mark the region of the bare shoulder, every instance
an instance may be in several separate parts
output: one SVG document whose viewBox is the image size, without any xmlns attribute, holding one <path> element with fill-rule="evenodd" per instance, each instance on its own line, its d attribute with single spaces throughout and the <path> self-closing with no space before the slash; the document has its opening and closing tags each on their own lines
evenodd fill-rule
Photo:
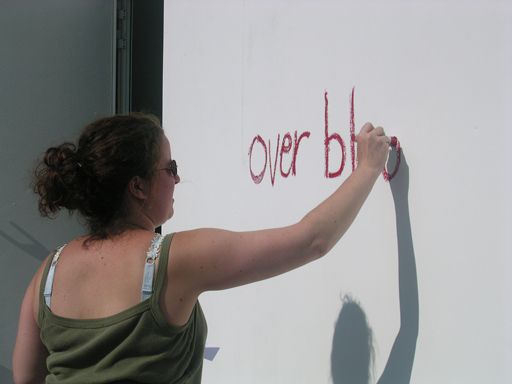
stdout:
<svg viewBox="0 0 512 384">
<path fill-rule="evenodd" d="M 205 267 L 210 266 L 210 262 L 216 263 L 222 261 L 221 255 L 227 256 L 231 250 L 238 248 L 243 242 L 244 234 L 236 232 L 212 228 L 202 228 L 198 229 L 190 230 L 175 233 L 169 249 L 169 262 L 168 267 L 169 273 L 177 277 L 181 274 L 185 275 L 189 278 L 199 271 L 204 271 Z"/>
</svg>

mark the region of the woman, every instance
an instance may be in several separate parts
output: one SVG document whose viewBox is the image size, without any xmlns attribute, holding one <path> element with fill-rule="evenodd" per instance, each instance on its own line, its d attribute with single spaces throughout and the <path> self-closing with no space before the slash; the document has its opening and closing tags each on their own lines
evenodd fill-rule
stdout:
<svg viewBox="0 0 512 384">
<path fill-rule="evenodd" d="M 102 118 L 85 128 L 76 145 L 68 143 L 47 150 L 44 158 L 36 170 L 34 189 L 39 195 L 39 208 L 44 217 L 64 209 L 78 212 L 85 220 L 90 233 L 72 240 L 50 255 L 32 278 L 23 300 L 13 360 L 15 383 L 77 383 L 124 382 L 151 383 L 200 383 L 203 353 L 206 336 L 206 323 L 198 301 L 201 292 L 231 288 L 279 275 L 323 256 L 335 245 L 353 221 L 385 164 L 390 140 L 381 129 L 365 123 L 358 136 L 358 167 L 332 195 L 295 224 L 286 227 L 248 232 L 233 232 L 215 229 L 198 229 L 161 237 L 154 230 L 173 216 L 173 190 L 180 180 L 167 137 L 155 117 L 139 114 Z"/>
</svg>

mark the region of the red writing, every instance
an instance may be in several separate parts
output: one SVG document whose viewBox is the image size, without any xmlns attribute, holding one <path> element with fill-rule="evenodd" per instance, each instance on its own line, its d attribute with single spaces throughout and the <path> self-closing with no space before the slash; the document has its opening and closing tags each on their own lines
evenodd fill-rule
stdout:
<svg viewBox="0 0 512 384">
<path fill-rule="evenodd" d="M 261 183 L 267 171 L 269 172 L 271 185 L 274 186 L 276 179 L 277 168 L 279 167 L 281 177 L 286 178 L 291 175 L 295 176 L 297 172 L 296 168 L 297 158 L 301 141 L 306 138 L 310 138 L 311 133 L 307 130 L 300 134 L 296 130 L 293 135 L 289 132 L 285 133 L 281 142 L 281 136 L 278 132 L 274 149 L 270 139 L 266 142 L 260 135 L 256 135 L 253 139 L 248 152 L 249 158 L 249 167 L 251 178 L 255 184 Z M 335 178 L 340 176 L 344 169 L 346 161 L 346 149 L 345 142 L 341 136 L 336 132 L 329 132 L 329 121 L 328 108 L 329 104 L 327 90 L 324 94 L 324 134 L 325 178 Z M 350 150 L 352 169 L 353 172 L 357 165 L 355 146 L 356 139 L 355 130 L 354 96 L 355 88 L 352 88 L 350 99 L 350 120 L 349 124 L 350 140 Z M 391 145 L 395 150 L 397 158 L 395 164 L 394 170 L 390 173 L 385 168 L 383 171 L 383 176 L 386 181 L 391 180 L 397 173 L 400 165 L 401 153 L 400 144 L 396 138 L 392 136 Z M 341 153 L 341 159 L 338 167 L 333 168 L 330 162 L 330 157 L 331 145 L 335 146 L 339 146 Z M 257 146 L 261 150 L 264 160 L 263 166 L 255 171 L 253 167 L 253 158 L 255 151 L 258 151 Z M 283 160 L 287 156 L 291 156 L 290 162 L 288 167 L 283 167 Z"/>
<path fill-rule="evenodd" d="M 284 135 L 282 144 L 280 140 L 280 134 L 277 135 L 276 148 L 275 146 L 274 160 L 272 160 L 272 147 L 270 139 L 268 141 L 268 146 L 260 135 L 255 136 L 251 144 L 249 151 L 249 163 L 250 173 L 254 183 L 259 184 L 262 180 L 267 169 L 267 163 L 270 175 L 271 183 L 274 186 L 277 167 L 277 160 L 280 159 L 279 162 L 280 173 L 282 177 L 286 178 L 290 175 L 290 171 L 295 177 L 296 173 L 296 161 L 301 140 L 310 136 L 310 132 L 308 131 L 302 132 L 299 136 L 297 131 L 295 131 L 293 141 L 291 134 L 288 132 Z M 252 160 L 255 144 L 259 144 L 259 145 L 263 151 L 265 160 L 263 167 L 259 173 L 255 174 L 253 169 Z M 291 152 L 292 158 L 291 163 L 287 170 L 283 170 L 283 157 Z"/>
</svg>

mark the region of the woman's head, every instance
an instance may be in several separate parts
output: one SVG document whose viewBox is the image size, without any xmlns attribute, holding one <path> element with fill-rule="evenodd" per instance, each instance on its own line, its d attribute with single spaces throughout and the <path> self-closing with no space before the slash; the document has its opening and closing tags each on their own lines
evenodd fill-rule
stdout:
<svg viewBox="0 0 512 384">
<path fill-rule="evenodd" d="M 130 115 L 120 115 L 99 119 L 85 127 L 76 145 L 72 143 L 66 143 L 48 149 L 35 171 L 34 190 L 39 196 L 39 210 L 43 216 L 50 216 L 65 208 L 72 212 L 77 211 L 86 221 L 92 236 L 96 238 L 105 238 L 122 230 L 124 221 L 130 214 L 128 201 L 129 185 L 132 180 L 151 181 L 156 174 L 165 135 L 156 116 L 141 114 Z"/>
</svg>

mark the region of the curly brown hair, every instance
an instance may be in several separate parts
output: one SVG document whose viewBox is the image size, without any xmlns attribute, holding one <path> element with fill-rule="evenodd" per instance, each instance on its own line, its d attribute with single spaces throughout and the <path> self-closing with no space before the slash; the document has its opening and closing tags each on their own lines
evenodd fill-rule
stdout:
<svg viewBox="0 0 512 384">
<path fill-rule="evenodd" d="M 43 157 L 35 169 L 33 185 L 34 192 L 39 195 L 39 210 L 42 216 L 53 218 L 63 207 L 71 212 L 78 212 L 85 220 L 92 238 L 101 239 L 106 238 L 121 231 L 123 218 L 127 215 L 125 204 L 125 193 L 129 181 L 136 176 L 148 179 L 152 177 L 160 154 L 159 149 L 163 133 L 159 119 L 153 115 L 137 113 L 126 115 L 117 115 L 96 120 L 84 128 L 76 145 L 69 142 L 47 149 Z"/>
</svg>

